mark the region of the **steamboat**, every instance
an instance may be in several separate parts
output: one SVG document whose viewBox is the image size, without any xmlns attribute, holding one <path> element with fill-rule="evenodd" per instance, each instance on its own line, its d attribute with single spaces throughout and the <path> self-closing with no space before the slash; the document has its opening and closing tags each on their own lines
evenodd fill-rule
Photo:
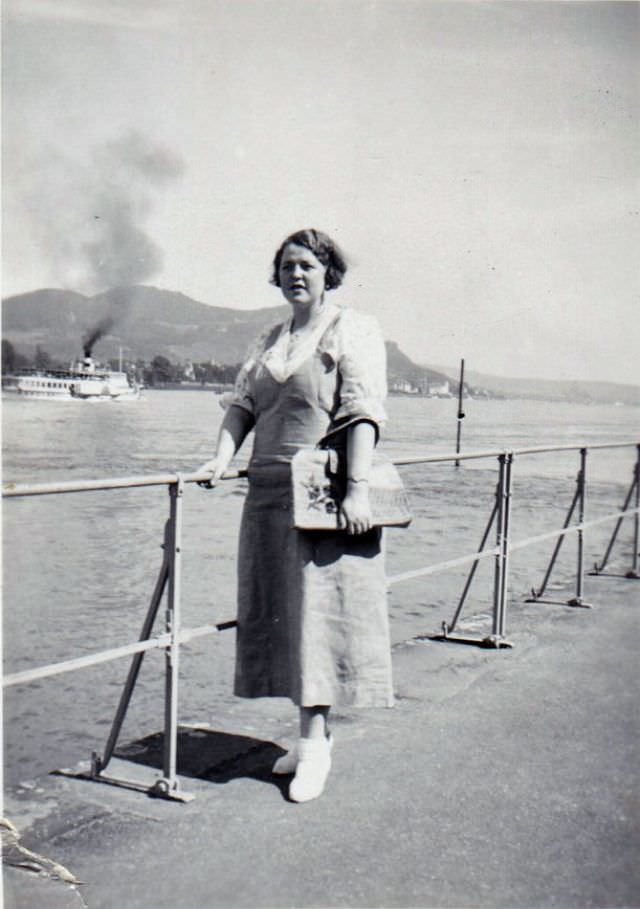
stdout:
<svg viewBox="0 0 640 909">
<path fill-rule="evenodd" d="M 87 401 L 136 401 L 140 395 L 140 387 L 129 379 L 123 370 L 114 371 L 98 366 L 88 353 L 83 358 L 72 363 L 68 369 L 24 369 L 14 375 L 4 376 L 2 386 L 4 392 L 24 398 L 66 401 L 72 400 Z"/>
</svg>

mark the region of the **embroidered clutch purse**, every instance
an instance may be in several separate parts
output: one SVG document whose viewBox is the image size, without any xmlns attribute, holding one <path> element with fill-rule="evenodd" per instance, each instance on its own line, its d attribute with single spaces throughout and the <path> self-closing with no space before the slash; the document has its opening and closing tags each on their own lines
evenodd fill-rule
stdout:
<svg viewBox="0 0 640 909">
<path fill-rule="evenodd" d="M 307 530 L 337 530 L 340 505 L 346 491 L 346 458 L 343 452 L 331 448 L 321 449 L 302 449 L 294 455 L 291 463 L 293 491 L 293 523 L 295 528 Z M 412 518 L 404 486 L 396 468 L 384 455 L 374 451 L 369 480 L 369 498 L 374 526 L 407 526 Z"/>
</svg>

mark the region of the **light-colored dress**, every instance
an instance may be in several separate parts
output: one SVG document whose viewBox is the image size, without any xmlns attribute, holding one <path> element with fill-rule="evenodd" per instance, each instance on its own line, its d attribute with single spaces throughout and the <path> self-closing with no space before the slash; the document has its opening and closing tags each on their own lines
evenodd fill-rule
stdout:
<svg viewBox="0 0 640 909">
<path fill-rule="evenodd" d="M 364 418 L 379 427 L 385 418 L 386 362 L 384 342 L 375 318 L 327 303 L 313 332 L 296 346 L 292 341 L 291 319 L 266 331 L 254 346 L 240 372 L 231 404 L 246 409 L 255 420 L 255 440 L 249 467 L 249 488 L 241 523 L 238 563 L 238 621 L 234 694 L 243 697 L 288 697 L 297 705 L 392 706 L 393 695 L 382 532 L 379 527 L 359 536 L 343 532 L 299 531 L 292 527 L 290 460 L 300 448 L 313 448 L 335 423 L 346 426 Z"/>
</svg>

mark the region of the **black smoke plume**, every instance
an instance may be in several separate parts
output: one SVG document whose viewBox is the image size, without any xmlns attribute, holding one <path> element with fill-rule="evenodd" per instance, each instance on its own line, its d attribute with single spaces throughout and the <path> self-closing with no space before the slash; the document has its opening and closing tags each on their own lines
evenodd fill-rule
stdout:
<svg viewBox="0 0 640 909">
<path fill-rule="evenodd" d="M 47 154 L 34 170 L 37 175 L 31 185 L 31 198 L 26 200 L 25 208 L 34 212 L 33 232 L 40 249 L 49 260 L 53 275 L 58 285 L 85 293 L 94 294 L 116 287 L 146 282 L 159 272 L 163 263 L 163 252 L 148 230 L 155 205 L 161 193 L 181 176 L 184 170 L 183 160 L 171 150 L 136 132 L 130 132 L 90 150 L 85 157 L 72 159 L 67 151 L 48 149 Z"/>
<path fill-rule="evenodd" d="M 40 182 L 33 186 L 34 196 L 29 207 L 39 215 L 33 227 L 43 253 L 48 256 L 57 281 L 63 286 L 92 295 L 109 290 L 109 310 L 83 337 L 84 354 L 89 357 L 94 344 L 126 316 L 128 300 L 127 286 L 143 283 L 161 271 L 164 254 L 147 229 L 158 195 L 182 174 L 184 167 L 182 159 L 170 150 L 135 132 L 130 132 L 92 149 L 87 160 L 71 160 L 66 153 L 50 153 L 39 174 Z"/>
<path fill-rule="evenodd" d="M 115 318 L 111 316 L 106 316 L 83 336 L 83 349 L 85 357 L 91 357 L 93 347 L 98 340 L 111 331 L 115 323 Z"/>
<path fill-rule="evenodd" d="M 163 261 L 162 251 L 145 229 L 158 193 L 181 174 L 183 167 L 181 160 L 169 150 L 153 145 L 137 133 L 129 133 L 123 137 L 98 149 L 94 156 L 93 166 L 97 179 L 91 201 L 92 207 L 89 230 L 80 250 L 92 283 L 99 289 L 142 283 L 149 279 L 161 269 Z"/>
</svg>

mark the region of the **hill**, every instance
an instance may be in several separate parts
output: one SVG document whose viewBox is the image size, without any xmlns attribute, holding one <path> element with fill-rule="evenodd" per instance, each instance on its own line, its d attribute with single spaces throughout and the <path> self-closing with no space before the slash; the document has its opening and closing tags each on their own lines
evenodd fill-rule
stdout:
<svg viewBox="0 0 640 909">
<path fill-rule="evenodd" d="M 21 352 L 32 355 L 39 344 L 55 358 L 68 361 L 81 353 L 84 339 L 96 328 L 100 337 L 95 343 L 95 354 L 102 359 L 117 358 L 120 346 L 127 357 L 149 361 L 159 353 L 174 362 L 203 362 L 213 360 L 220 363 L 235 364 L 243 358 L 250 343 L 263 328 L 285 318 L 290 311 L 288 305 L 252 310 L 240 310 L 206 305 L 182 294 L 146 286 L 113 289 L 93 297 L 55 289 L 45 289 L 4 299 L 2 316 L 3 336 Z M 390 380 L 404 381 L 418 387 L 426 381 L 442 381 L 444 376 L 412 362 L 394 342 L 387 342 L 389 374 Z"/>
<path fill-rule="evenodd" d="M 406 382 L 417 388 L 423 388 L 425 384 L 442 383 L 449 377 L 444 372 L 433 368 L 416 364 L 401 350 L 396 342 L 386 341 L 387 357 L 388 379 L 390 385 L 396 382 Z M 451 384 L 457 389 L 459 380 L 455 379 Z"/>
<path fill-rule="evenodd" d="M 521 398 L 554 401 L 565 401 L 575 403 L 598 403 L 613 404 L 617 403 L 640 406 L 640 386 L 606 382 L 567 380 L 551 380 L 527 378 L 508 378 L 467 370 L 465 374 L 465 383 L 477 391 L 485 391 L 490 397 Z M 459 370 L 451 367 L 435 367 L 454 381 L 459 377 Z"/>
<path fill-rule="evenodd" d="M 6 298 L 2 306 L 2 334 L 20 351 L 31 355 L 39 343 L 55 358 L 69 360 L 82 352 L 83 339 L 97 326 L 110 324 L 95 346 L 95 355 L 104 360 L 117 356 L 121 346 L 128 358 L 149 360 L 160 353 L 173 361 L 214 361 L 222 363 L 236 363 L 242 359 L 251 341 L 262 328 L 284 316 L 288 311 L 287 305 L 256 310 L 240 310 L 206 305 L 179 293 L 148 286 L 133 286 L 113 289 L 92 297 L 65 291 L 46 289 Z"/>
<path fill-rule="evenodd" d="M 96 330 L 95 355 L 102 360 L 117 358 L 121 347 L 127 359 L 151 361 L 156 355 L 164 355 L 173 362 L 214 362 L 232 365 L 241 361 L 250 343 L 263 328 L 286 317 L 289 311 L 288 305 L 251 310 L 241 310 L 207 305 L 180 293 L 141 285 L 118 288 L 90 297 L 71 291 L 44 289 L 6 298 L 2 304 L 2 335 L 20 352 L 32 356 L 39 344 L 55 359 L 69 361 L 81 354 L 84 339 Z M 466 372 L 466 382 L 472 391 L 492 397 L 522 397 L 565 401 L 640 404 L 640 387 L 608 383 L 504 378 L 473 372 Z M 417 365 L 393 342 L 387 341 L 389 382 L 423 389 L 426 384 L 439 383 L 449 377 L 453 393 L 457 391 L 458 368 Z"/>
</svg>

